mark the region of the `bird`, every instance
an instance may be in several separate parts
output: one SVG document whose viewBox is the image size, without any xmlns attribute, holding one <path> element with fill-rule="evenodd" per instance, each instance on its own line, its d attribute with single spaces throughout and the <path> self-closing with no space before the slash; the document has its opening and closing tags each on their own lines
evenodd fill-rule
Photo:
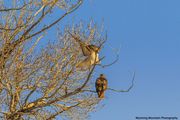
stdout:
<svg viewBox="0 0 180 120">
<path fill-rule="evenodd" d="M 108 82 L 105 76 L 103 75 L 105 74 L 100 74 L 100 77 L 97 78 L 95 84 L 96 91 L 98 95 L 99 98 L 102 99 L 104 98 L 105 91 L 106 91 L 108 86 Z"/>
<path fill-rule="evenodd" d="M 81 68 L 81 70 L 83 70 L 90 69 L 90 68 L 92 65 L 100 63 L 99 60 L 99 55 L 94 52 L 93 52 L 83 60 L 81 61 L 77 64 L 77 68 Z"/>
<path fill-rule="evenodd" d="M 91 45 L 84 43 L 86 42 L 83 42 L 78 38 L 73 35 L 69 32 L 69 33 L 74 39 L 75 41 L 79 43 L 81 50 L 83 54 L 86 58 L 82 61 L 79 63 L 78 63 L 77 67 L 82 69 L 86 69 L 91 67 L 91 66 L 95 64 L 99 64 L 100 63 L 99 56 L 100 47 L 96 46 L 97 45 L 89 44 Z"/>
<path fill-rule="evenodd" d="M 46 5 L 50 4 L 54 4 L 59 0 L 50 0 L 52 1 L 46 0 L 42 0 L 43 4 Z"/>
<path fill-rule="evenodd" d="M 98 54 L 100 50 L 100 48 L 95 45 L 88 45 L 84 43 L 83 44 L 80 40 L 79 44 L 80 42 L 80 46 L 82 50 L 84 56 L 89 56 L 94 53 Z"/>
</svg>

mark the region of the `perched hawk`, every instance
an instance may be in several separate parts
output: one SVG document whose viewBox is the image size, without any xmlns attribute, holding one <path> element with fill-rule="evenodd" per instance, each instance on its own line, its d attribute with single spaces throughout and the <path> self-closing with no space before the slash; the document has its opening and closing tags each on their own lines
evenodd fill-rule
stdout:
<svg viewBox="0 0 180 120">
<path fill-rule="evenodd" d="M 94 64 L 98 64 L 100 62 L 99 59 L 99 54 L 98 54 L 100 50 L 100 48 L 98 46 L 94 45 L 89 45 L 83 42 L 78 38 L 73 35 L 69 32 L 72 37 L 79 43 L 81 49 L 84 56 L 86 56 L 86 58 L 82 61 L 79 63 L 77 67 L 80 68 L 85 69 L 89 68 Z"/>
<path fill-rule="evenodd" d="M 105 92 L 107 88 L 108 84 L 107 80 L 103 74 L 100 74 L 100 75 L 99 79 L 98 77 L 95 84 L 96 90 L 97 93 L 99 98 L 103 99 L 104 97 Z"/>
</svg>

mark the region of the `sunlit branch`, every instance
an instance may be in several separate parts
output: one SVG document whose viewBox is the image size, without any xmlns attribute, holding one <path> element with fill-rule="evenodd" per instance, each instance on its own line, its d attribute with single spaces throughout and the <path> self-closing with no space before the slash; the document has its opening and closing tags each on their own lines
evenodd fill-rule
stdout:
<svg viewBox="0 0 180 120">
<path fill-rule="evenodd" d="M 53 22 L 49 25 L 43 28 L 39 31 L 31 35 L 26 37 L 25 39 L 28 39 L 33 37 L 47 30 L 56 24 L 60 21 L 65 17 L 76 10 L 77 9 L 79 8 L 82 3 L 82 0 L 80 0 L 80 1 L 77 5 L 76 7 L 69 11 L 65 13 L 59 18 Z"/>
<path fill-rule="evenodd" d="M 70 109 L 75 107 L 81 104 L 82 103 L 77 103 L 77 104 L 70 106 L 69 106 L 65 108 L 62 109 L 64 110 L 61 110 L 52 115 L 48 118 L 45 120 L 52 120 L 53 119 L 58 115 L 64 112 L 65 111 L 71 110 Z"/>
<path fill-rule="evenodd" d="M 0 9 L 0 12 L 6 12 L 12 11 L 16 10 L 14 11 L 19 10 L 20 10 L 24 8 L 28 5 L 32 3 L 32 1 L 28 3 L 23 5 L 23 6 L 15 8 L 10 8 Z"/>
</svg>

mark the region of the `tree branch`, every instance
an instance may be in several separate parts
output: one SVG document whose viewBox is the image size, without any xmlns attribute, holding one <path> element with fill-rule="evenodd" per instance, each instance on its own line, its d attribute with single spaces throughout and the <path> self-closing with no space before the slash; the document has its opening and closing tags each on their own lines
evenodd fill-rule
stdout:
<svg viewBox="0 0 180 120">
<path fill-rule="evenodd" d="M 56 113 L 52 115 L 48 118 L 45 120 L 52 120 L 61 113 L 62 113 L 69 110 L 70 109 L 75 107 L 81 104 L 82 103 L 77 103 L 77 104 L 70 106 L 69 106 L 62 110 L 57 112 Z"/>
<path fill-rule="evenodd" d="M 128 89 L 124 90 L 118 90 L 110 88 L 106 89 L 109 90 L 116 92 L 128 92 L 133 88 L 134 84 L 135 76 L 135 71 L 133 76 L 131 85 Z"/>
<path fill-rule="evenodd" d="M 132 82 L 128 89 L 124 90 L 118 90 L 111 88 L 107 88 L 107 90 L 110 90 L 116 92 L 128 92 L 133 88 L 134 84 L 135 76 L 135 72 L 132 79 Z M 83 90 L 84 92 L 88 92 L 97 93 L 96 91 L 92 90 Z"/>
<path fill-rule="evenodd" d="M 82 3 L 83 0 L 79 0 L 79 2 L 76 7 L 69 11 L 65 13 L 59 18 L 49 25 L 43 28 L 39 31 L 25 38 L 26 39 L 32 38 L 33 37 L 41 33 L 50 28 L 56 24 L 60 21 L 66 16 L 73 12 L 77 9 L 79 8 Z"/>
<path fill-rule="evenodd" d="M 28 3 L 23 5 L 23 6 L 16 8 L 10 8 L 0 9 L 0 12 L 7 12 L 16 10 L 20 10 L 27 6 L 27 5 L 32 3 L 32 1 Z"/>
</svg>

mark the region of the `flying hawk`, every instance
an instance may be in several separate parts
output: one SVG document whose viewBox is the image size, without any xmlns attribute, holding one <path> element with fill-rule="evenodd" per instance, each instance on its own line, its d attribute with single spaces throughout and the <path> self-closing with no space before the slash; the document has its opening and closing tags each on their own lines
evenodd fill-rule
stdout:
<svg viewBox="0 0 180 120">
<path fill-rule="evenodd" d="M 93 64 L 98 64 L 100 62 L 99 59 L 99 55 L 100 47 L 99 47 L 95 45 L 89 45 L 83 42 L 78 38 L 73 35 L 69 32 L 69 33 L 79 44 L 81 49 L 84 56 L 85 56 L 87 57 L 76 66 L 79 68 L 86 69 L 90 68 Z"/>
<path fill-rule="evenodd" d="M 99 79 L 98 77 L 95 84 L 96 90 L 97 93 L 99 98 L 103 99 L 104 97 L 105 92 L 107 89 L 108 84 L 107 80 L 104 75 L 105 74 L 100 74 L 100 75 Z"/>
</svg>

